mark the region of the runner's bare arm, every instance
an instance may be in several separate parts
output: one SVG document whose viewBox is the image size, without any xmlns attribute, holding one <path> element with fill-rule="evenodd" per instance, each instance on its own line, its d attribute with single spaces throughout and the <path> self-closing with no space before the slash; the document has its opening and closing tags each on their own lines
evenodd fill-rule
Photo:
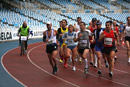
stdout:
<svg viewBox="0 0 130 87">
<path fill-rule="evenodd" d="M 43 42 L 46 42 L 46 35 L 44 31 L 43 34 Z"/>
<path fill-rule="evenodd" d="M 101 42 L 105 36 L 106 35 L 102 32 L 100 36 L 98 41 Z"/>
<path fill-rule="evenodd" d="M 59 35 L 57 30 L 54 30 L 56 37 L 57 45 L 59 45 L 58 38 L 59 40 Z"/>
</svg>

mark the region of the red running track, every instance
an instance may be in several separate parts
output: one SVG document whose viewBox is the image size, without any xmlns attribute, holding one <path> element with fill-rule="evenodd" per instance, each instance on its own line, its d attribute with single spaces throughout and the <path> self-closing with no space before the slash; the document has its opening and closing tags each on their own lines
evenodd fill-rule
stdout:
<svg viewBox="0 0 130 87">
<path fill-rule="evenodd" d="M 102 66 L 102 76 L 98 76 L 97 73 L 97 69 L 93 67 L 90 66 L 89 70 L 89 74 L 85 75 L 84 75 L 83 71 L 84 67 L 84 63 L 82 63 L 76 62 L 76 71 L 72 71 L 72 67 L 70 62 L 68 62 L 68 66 L 67 68 L 63 68 L 63 64 L 60 64 L 57 62 L 59 69 L 59 73 L 58 71 L 56 75 L 50 74 L 52 73 L 52 69 L 49 63 L 49 61 L 47 55 L 45 51 L 45 43 L 42 42 L 38 43 L 37 43 L 29 45 L 27 55 L 21 56 L 19 55 L 20 49 L 21 48 L 16 48 L 9 51 L 2 57 L 2 63 L 7 72 L 14 78 L 24 86 L 33 87 L 75 87 L 117 87 L 130 87 L 130 65 L 127 64 L 127 59 L 126 52 L 125 48 L 121 46 L 118 48 L 119 50 L 118 54 L 117 52 L 118 58 L 118 59 L 115 65 L 114 74 L 113 78 L 111 79 L 108 74 L 108 68 L 105 68 L 103 64 Z"/>
</svg>

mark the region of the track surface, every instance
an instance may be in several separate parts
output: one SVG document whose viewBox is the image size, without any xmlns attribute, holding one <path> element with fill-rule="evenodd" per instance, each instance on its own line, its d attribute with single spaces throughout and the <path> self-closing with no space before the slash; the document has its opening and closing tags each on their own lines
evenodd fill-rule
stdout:
<svg viewBox="0 0 130 87">
<path fill-rule="evenodd" d="M 29 45 L 28 49 L 28 53 L 26 55 L 22 56 L 19 55 L 20 49 L 21 48 L 16 48 L 9 51 L 2 57 L 2 63 L 5 68 L 13 78 L 15 78 L 18 82 L 24 86 L 33 87 L 52 87 L 50 86 L 57 87 L 96 87 L 94 86 L 103 87 L 130 87 L 130 65 L 128 64 L 127 63 L 127 59 L 125 47 L 120 46 L 118 49 L 119 49 L 119 52 L 117 53 L 118 57 L 118 59 L 115 65 L 114 74 L 113 78 L 111 79 L 108 75 L 108 68 L 105 68 L 104 65 L 103 61 L 102 63 L 102 76 L 98 76 L 97 73 L 97 69 L 93 67 L 90 66 L 89 70 L 89 74 L 85 75 L 83 74 L 84 70 L 84 63 L 82 63 L 76 62 L 76 71 L 72 71 L 72 67 L 70 62 L 68 62 L 68 66 L 67 68 L 63 68 L 63 64 L 60 64 L 57 62 L 59 69 L 59 73 L 58 71 L 56 75 L 51 75 L 52 69 L 49 63 L 49 61 L 47 55 L 45 51 L 45 43 L 41 42 L 39 43 L 37 43 Z M 57 55 L 57 60 L 59 60 L 58 57 Z"/>
</svg>

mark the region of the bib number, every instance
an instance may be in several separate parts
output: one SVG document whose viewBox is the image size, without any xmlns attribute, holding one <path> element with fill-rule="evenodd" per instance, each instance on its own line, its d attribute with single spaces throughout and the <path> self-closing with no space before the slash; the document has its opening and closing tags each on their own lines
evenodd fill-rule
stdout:
<svg viewBox="0 0 130 87">
<path fill-rule="evenodd" d="M 86 41 L 88 40 L 80 40 L 80 42 L 79 42 L 81 47 L 86 47 L 88 42 Z"/>
<path fill-rule="evenodd" d="M 104 44 L 107 45 L 112 45 L 112 38 L 105 38 L 104 40 Z"/>
<path fill-rule="evenodd" d="M 49 39 L 48 42 L 48 44 L 52 44 L 54 40 L 53 39 Z"/>
</svg>

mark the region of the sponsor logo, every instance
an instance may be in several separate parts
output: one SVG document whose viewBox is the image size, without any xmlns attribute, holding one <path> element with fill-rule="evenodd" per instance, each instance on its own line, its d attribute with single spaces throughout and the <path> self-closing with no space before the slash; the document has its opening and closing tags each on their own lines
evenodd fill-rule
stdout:
<svg viewBox="0 0 130 87">
<path fill-rule="evenodd" d="M 0 32 L 0 40 L 8 40 L 12 39 L 12 33 L 10 32 Z"/>
</svg>

